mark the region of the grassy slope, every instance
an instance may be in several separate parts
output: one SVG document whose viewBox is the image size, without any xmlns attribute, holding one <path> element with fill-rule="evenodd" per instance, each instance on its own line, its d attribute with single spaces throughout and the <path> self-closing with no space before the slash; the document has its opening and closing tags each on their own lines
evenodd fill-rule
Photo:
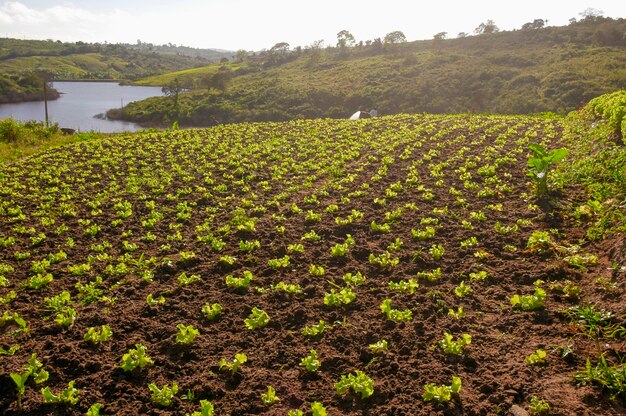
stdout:
<svg viewBox="0 0 626 416">
<path fill-rule="evenodd" d="M 178 77 L 181 84 L 200 90 L 181 96 L 179 119 L 183 122 L 200 125 L 214 115 L 226 122 L 257 120 L 282 120 L 300 117 L 344 117 L 359 109 L 377 108 L 382 113 L 461 112 L 528 113 L 546 111 L 566 112 L 579 107 L 593 97 L 622 87 L 626 82 L 626 41 L 601 34 L 623 32 L 626 28 L 624 20 L 603 20 L 562 27 L 528 31 L 503 32 L 492 35 L 448 40 L 436 46 L 432 41 L 422 41 L 398 45 L 394 48 L 357 47 L 345 53 L 332 49 L 322 51 L 318 60 L 309 53 L 291 54 L 282 65 L 271 64 L 258 58 L 236 71 L 231 68 L 232 77 L 225 92 L 202 92 L 202 78 L 217 71 L 215 66 L 140 81 L 146 84 L 158 84 Z M 153 122 L 177 118 L 171 100 L 160 98 L 128 106 L 125 117 L 138 121 Z"/>
</svg>

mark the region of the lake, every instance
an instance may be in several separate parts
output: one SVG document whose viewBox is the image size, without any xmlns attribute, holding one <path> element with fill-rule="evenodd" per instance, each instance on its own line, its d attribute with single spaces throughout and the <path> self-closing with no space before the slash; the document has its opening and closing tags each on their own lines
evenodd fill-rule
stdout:
<svg viewBox="0 0 626 416">
<path fill-rule="evenodd" d="M 128 86 L 122 86 L 115 82 L 55 82 L 51 85 L 62 94 L 59 99 L 48 102 L 48 111 L 50 123 L 58 123 L 59 127 L 70 128 L 81 131 L 118 132 L 140 130 L 140 126 L 134 123 L 99 118 L 95 116 L 103 117 L 107 110 L 150 97 L 163 95 L 160 87 Z M 12 117 L 17 120 L 24 121 L 34 120 L 45 121 L 44 102 L 27 102 L 12 104 L 0 104 L 0 119 Z"/>
</svg>

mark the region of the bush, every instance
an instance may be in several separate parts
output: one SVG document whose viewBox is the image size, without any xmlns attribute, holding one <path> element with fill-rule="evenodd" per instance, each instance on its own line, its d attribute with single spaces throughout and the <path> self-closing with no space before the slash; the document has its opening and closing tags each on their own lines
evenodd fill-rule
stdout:
<svg viewBox="0 0 626 416">
<path fill-rule="evenodd" d="M 24 129 L 23 125 L 10 118 L 4 120 L 0 121 L 0 141 L 7 143 L 14 143 L 19 141 L 24 135 Z"/>
</svg>

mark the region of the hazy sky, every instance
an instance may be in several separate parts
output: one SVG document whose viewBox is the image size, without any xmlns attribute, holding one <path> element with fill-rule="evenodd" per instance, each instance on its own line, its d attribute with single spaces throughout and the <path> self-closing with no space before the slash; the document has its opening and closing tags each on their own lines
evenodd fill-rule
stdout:
<svg viewBox="0 0 626 416">
<path fill-rule="evenodd" d="M 135 43 L 138 39 L 156 44 L 171 43 L 203 48 L 261 50 L 284 40 L 292 46 L 305 46 L 323 38 L 325 45 L 336 44 L 336 33 L 344 29 L 350 31 L 358 41 L 382 37 L 392 31 L 401 30 L 409 40 L 430 39 L 438 32 L 448 32 L 448 37 L 455 37 L 460 32 L 472 33 L 481 22 L 492 19 L 501 30 L 519 29 L 524 23 L 540 18 L 548 20 L 548 25 L 564 25 L 572 18 L 580 18 L 580 13 L 590 7 L 604 12 L 605 17 L 626 18 L 626 0 L 570 0 L 564 1 L 528 0 L 515 2 L 484 0 L 413 1 L 329 0 L 298 1 L 276 0 L 94 0 L 74 1 L 52 0 L 28 0 L 10 1 L 0 0 L 0 36 L 20 38 L 96 42 L 124 42 Z"/>
</svg>

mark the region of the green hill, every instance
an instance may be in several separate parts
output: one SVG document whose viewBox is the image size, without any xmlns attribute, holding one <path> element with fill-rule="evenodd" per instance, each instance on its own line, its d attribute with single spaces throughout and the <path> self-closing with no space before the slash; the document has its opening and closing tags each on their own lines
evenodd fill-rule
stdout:
<svg viewBox="0 0 626 416">
<path fill-rule="evenodd" d="M 39 93 L 30 89 L 24 89 L 18 80 L 28 79 L 35 73 L 52 80 L 110 79 L 124 81 L 130 81 L 149 76 L 207 65 L 219 59 L 226 52 L 214 52 L 218 54 L 202 56 L 198 50 L 187 48 L 181 49 L 174 46 L 149 50 L 147 44 L 135 45 L 110 44 L 64 43 L 57 41 L 48 41 L 5 39 L 0 39 L 0 102 L 10 102 L 39 99 Z M 174 53 L 180 49 L 181 53 Z M 209 60 L 206 56 L 213 56 Z"/>
<path fill-rule="evenodd" d="M 256 121 L 324 117 L 346 117 L 358 109 L 378 108 L 380 114 L 430 112 L 434 113 L 487 112 L 512 114 L 550 111 L 562 113 L 578 108 L 593 97 L 623 87 L 626 83 L 626 20 L 597 17 L 587 19 L 566 26 L 519 30 L 437 41 L 433 40 L 391 44 L 374 41 L 348 48 L 301 49 L 285 52 L 269 51 L 250 57 L 242 64 L 215 65 L 141 80 L 140 85 L 166 85 L 176 79 L 180 86 L 193 90 L 174 97 L 154 98 L 130 105 L 120 114 L 110 114 L 114 117 L 148 123 L 157 123 L 175 119 L 190 125 L 203 125 L 216 118 L 224 122 Z M 214 83 L 216 73 L 223 75 L 221 85 Z"/>
</svg>

